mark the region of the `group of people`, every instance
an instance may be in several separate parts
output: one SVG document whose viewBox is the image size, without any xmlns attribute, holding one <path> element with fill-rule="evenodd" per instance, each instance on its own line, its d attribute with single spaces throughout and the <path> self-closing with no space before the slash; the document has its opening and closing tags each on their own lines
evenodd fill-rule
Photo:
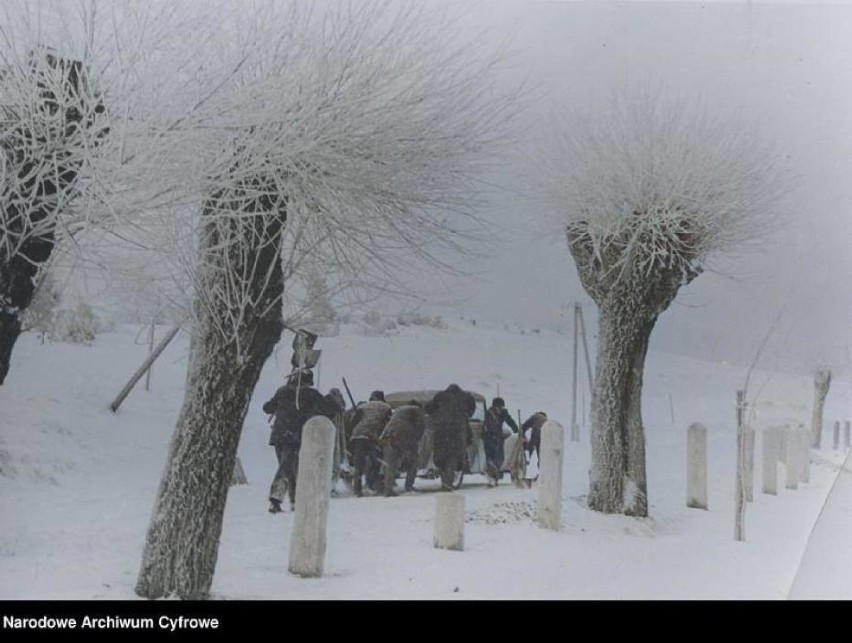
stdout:
<svg viewBox="0 0 852 643">
<path fill-rule="evenodd" d="M 412 400 L 394 409 L 387 403 L 382 390 L 373 391 L 368 400 L 348 409 L 341 392 L 333 387 L 325 396 L 314 388 L 313 374 L 308 370 L 291 374 L 287 381 L 263 406 L 263 411 L 274 416 L 270 442 L 275 449 L 279 465 L 270 489 L 270 513 L 280 512 L 286 496 L 292 509 L 295 505 L 295 493 L 303 428 L 308 419 L 315 416 L 325 416 L 335 424 L 342 439 L 336 442 L 334 480 L 340 473 L 340 462 L 347 459 L 351 464 L 352 487 L 356 496 L 362 496 L 365 486 L 377 494 L 396 496 L 395 479 L 402 470 L 406 473 L 404 491 L 413 491 L 419 464 L 420 446 L 426 431 L 431 432 L 433 461 L 441 476 L 442 489 L 451 491 L 455 473 L 464 469 L 469 436 L 468 423 L 476 408 L 475 397 L 453 383 L 424 404 Z M 486 413 L 484 441 L 488 471 L 489 486 L 495 486 L 502 477 L 504 422 L 516 433 L 520 430 L 506 409 L 504 399 L 497 397 Z M 521 427 L 525 448 L 537 457 L 540 441 L 540 430 L 547 416 L 542 412 L 532 415 Z"/>
<path fill-rule="evenodd" d="M 504 441 L 507 436 L 503 427 L 504 423 L 515 433 L 521 432 L 525 454 L 526 470 L 526 480 L 532 480 L 537 476 L 539 453 L 541 441 L 541 428 L 547 420 L 547 414 L 542 411 L 536 412 L 521 425 L 520 429 L 507 410 L 503 397 L 495 397 L 486 412 L 485 416 L 483 440 L 486 459 L 486 474 L 489 487 L 496 487 L 502 478 L 505 459 Z"/>
</svg>

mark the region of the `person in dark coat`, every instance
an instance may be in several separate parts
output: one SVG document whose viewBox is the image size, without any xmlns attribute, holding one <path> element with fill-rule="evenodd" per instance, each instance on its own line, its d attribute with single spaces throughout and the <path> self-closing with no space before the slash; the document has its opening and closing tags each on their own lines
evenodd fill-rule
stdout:
<svg viewBox="0 0 852 643">
<path fill-rule="evenodd" d="M 535 453 L 538 459 L 541 441 L 541 429 L 548 418 L 545 412 L 539 411 L 530 416 L 522 425 L 521 429 L 523 433 L 525 442 L 525 449 L 530 457 Z"/>
<path fill-rule="evenodd" d="M 417 463 L 420 444 L 425 428 L 425 414 L 421 405 L 414 401 L 396 409 L 384 428 L 379 440 L 379 444 L 382 448 L 385 465 L 384 488 L 384 496 L 390 496 L 397 495 L 394 491 L 394 482 L 401 467 L 406 469 L 405 491 L 412 491 L 417 472 Z"/>
<path fill-rule="evenodd" d="M 345 411 L 346 407 L 346 403 L 344 398 L 341 392 L 338 388 L 331 388 L 326 396 L 327 399 L 335 404 L 341 411 Z"/>
<path fill-rule="evenodd" d="M 467 442 L 468 420 L 475 412 L 476 400 L 470 393 L 463 390 L 456 384 L 450 384 L 447 389 L 436 394 L 424 409 L 429 414 L 434 432 L 433 459 L 436 466 L 441 472 L 442 490 L 451 491 L 454 477 L 456 472 L 463 469 Z"/>
<path fill-rule="evenodd" d="M 289 378 L 287 384 L 277 390 L 273 397 L 263 405 L 263 412 L 275 415 L 269 444 L 274 446 L 279 465 L 270 488 L 269 496 L 271 513 L 279 513 L 286 493 L 289 497 L 291 509 L 295 507 L 296 480 L 298 471 L 302 432 L 305 422 L 312 417 L 319 415 L 333 419 L 338 410 L 337 405 L 329 400 L 313 387 L 313 376 L 310 370 Z"/>
<path fill-rule="evenodd" d="M 352 429 L 349 445 L 354 469 L 353 484 L 355 495 L 360 497 L 363 492 L 362 480 L 365 475 L 367 486 L 376 491 L 380 491 L 381 483 L 380 471 L 381 467 L 381 451 L 379 445 L 379 438 L 392 413 L 391 407 L 385 402 L 377 398 L 375 391 L 371 396 L 370 401 L 359 404 L 352 419 Z"/>
<path fill-rule="evenodd" d="M 485 413 L 485 427 L 483 440 L 486 457 L 486 470 L 489 487 L 494 487 L 502 477 L 502 466 L 504 459 L 504 440 L 503 427 L 504 421 L 515 434 L 519 431 L 518 426 L 505 407 L 505 401 L 500 397 L 495 397 L 490 408 Z"/>
</svg>

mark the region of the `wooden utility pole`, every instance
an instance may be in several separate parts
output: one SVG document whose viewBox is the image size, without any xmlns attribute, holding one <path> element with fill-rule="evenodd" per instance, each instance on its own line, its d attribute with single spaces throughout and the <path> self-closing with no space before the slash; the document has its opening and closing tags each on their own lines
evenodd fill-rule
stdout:
<svg viewBox="0 0 852 643">
<path fill-rule="evenodd" d="M 149 355 L 153 353 L 154 347 L 154 343 L 155 327 L 154 322 L 152 319 L 149 329 L 148 339 L 149 345 Z M 150 386 L 151 368 L 148 368 L 146 372 L 145 386 L 145 390 L 148 391 L 150 390 Z"/>
<path fill-rule="evenodd" d="M 574 308 L 573 339 L 573 344 L 572 401 L 571 441 L 579 442 L 579 425 L 577 419 L 577 396 L 579 383 L 578 380 L 578 341 L 582 340 L 586 369 L 587 378 L 590 395 L 593 395 L 593 380 L 591 364 L 589 353 L 582 307 L 579 303 L 575 303 Z M 581 420 L 586 419 L 581 416 Z"/>
<path fill-rule="evenodd" d="M 744 423 L 746 402 L 745 401 L 745 390 L 738 390 L 736 396 L 737 445 L 737 458 L 735 488 L 735 541 L 745 541 L 745 510 L 746 504 L 745 481 L 746 440 Z"/>
<path fill-rule="evenodd" d="M 594 381 L 590 357 L 587 340 L 587 336 L 583 313 L 580 304 L 576 304 L 578 312 L 579 318 L 580 335 L 582 342 L 587 374 L 587 379 L 590 395 L 593 395 L 593 387 Z"/>
<path fill-rule="evenodd" d="M 579 308 L 579 304 L 575 304 L 574 309 L 573 332 L 573 351 L 572 355 L 573 359 L 572 382 L 572 408 L 571 431 L 571 442 L 579 442 L 579 428 L 577 424 L 577 410 L 578 362 Z"/>
</svg>

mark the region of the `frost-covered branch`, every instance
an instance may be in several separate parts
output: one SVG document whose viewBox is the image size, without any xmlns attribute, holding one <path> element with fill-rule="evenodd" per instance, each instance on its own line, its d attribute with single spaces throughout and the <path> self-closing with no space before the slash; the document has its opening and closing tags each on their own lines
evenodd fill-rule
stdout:
<svg viewBox="0 0 852 643">
<path fill-rule="evenodd" d="M 256 3 L 257 13 L 241 11 L 240 3 L 218 4 L 222 20 L 184 50 L 176 47 L 153 75 L 137 65 L 134 92 L 115 110 L 122 115 L 121 150 L 109 168 L 101 164 L 102 179 L 119 188 L 108 205 L 121 221 L 134 220 L 145 233 L 130 235 L 157 249 L 186 276 L 204 307 L 224 305 L 234 314 L 220 331 L 233 334 L 242 310 L 253 305 L 264 290 L 256 287 L 270 277 L 239 254 L 247 233 L 263 247 L 278 247 L 292 268 L 306 255 L 325 257 L 329 271 L 357 275 L 360 286 L 402 287 L 402 275 L 441 265 L 448 252 L 469 249 L 477 179 L 505 137 L 505 126 L 518 104 L 511 92 L 501 94 L 490 87 L 500 58 L 480 40 L 469 38 L 453 20 L 453 12 L 441 14 L 416 3 L 357 2 L 310 9 L 299 3 Z M 206 292 L 198 277 L 201 269 L 225 274 L 214 292 Z M 197 254 L 200 227 L 216 227 L 216 242 Z M 275 217 L 287 225 L 271 226 L 251 219 Z"/>
<path fill-rule="evenodd" d="M 608 282 L 622 278 L 625 270 L 648 274 L 658 268 L 679 270 L 687 280 L 698 272 L 709 254 L 730 250 L 764 235 L 773 226 L 779 200 L 786 190 L 786 173 L 781 154 L 739 115 L 713 111 L 696 100 L 672 97 L 663 93 L 624 91 L 615 95 L 603 110 L 566 117 L 548 132 L 548 140 L 543 146 L 537 183 L 540 197 L 549 216 L 567 230 L 571 244 L 581 245 L 598 265 L 597 277 Z"/>
</svg>

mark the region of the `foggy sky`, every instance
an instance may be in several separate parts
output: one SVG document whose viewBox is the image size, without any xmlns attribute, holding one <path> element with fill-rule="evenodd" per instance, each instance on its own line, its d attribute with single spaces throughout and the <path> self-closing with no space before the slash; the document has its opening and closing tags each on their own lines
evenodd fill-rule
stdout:
<svg viewBox="0 0 852 643">
<path fill-rule="evenodd" d="M 762 125 L 783 153 L 797 181 L 785 208 L 757 251 L 713 260 L 705 273 L 682 290 L 672 307 L 662 315 L 652 336 L 652 348 L 748 364 L 775 323 L 760 365 L 806 371 L 825 361 L 839 371 L 852 370 L 849 335 L 852 319 L 852 260 L 850 256 L 852 180 L 852 4 L 717 2 L 582 2 L 530 0 L 483 0 L 467 3 L 471 30 L 486 29 L 495 42 L 510 41 L 505 82 L 526 83 L 529 105 L 521 120 L 530 138 L 547 130 L 547 114 L 597 106 L 623 84 L 660 86 L 677 93 L 702 96 L 709 103 L 739 110 Z M 486 260 L 464 266 L 475 274 L 454 280 L 440 296 L 446 305 L 424 308 L 448 318 L 461 316 L 496 322 L 516 322 L 529 327 L 568 327 L 572 302 L 582 301 L 590 332 L 595 328 L 594 305 L 582 290 L 560 228 L 544 228 L 519 179 L 526 161 L 515 153 L 524 140 L 497 159 L 490 204 L 479 215 L 491 225 L 494 246 Z M 425 274 L 423 290 L 440 292 L 446 277 Z M 389 301 L 382 306 L 390 313 L 407 304 Z"/>
<path fill-rule="evenodd" d="M 841 370 L 850 368 L 849 330 L 852 319 L 852 261 L 849 250 L 852 183 L 852 8 L 849 4 L 683 3 L 589 3 L 504 0 L 480 3 L 469 17 L 499 37 L 512 37 L 511 73 L 526 80 L 536 99 L 526 117 L 532 130 L 546 126 L 545 114 L 554 109 L 580 109 L 604 101 L 616 87 L 627 82 L 659 86 L 681 93 L 702 95 L 708 102 L 738 109 L 761 124 L 785 156 L 797 180 L 776 227 L 754 252 L 715 259 L 707 272 L 683 289 L 671 309 L 662 315 L 651 341 L 654 348 L 749 364 L 775 321 L 761 365 L 806 370 L 823 361 Z M 455 305 L 439 309 L 445 314 L 553 327 L 572 301 L 581 301 L 594 329 L 593 304 L 582 290 L 560 230 L 543 231 L 522 194 L 495 197 L 486 218 L 506 229 L 499 237 L 502 251 L 477 266 L 478 278 L 454 284 Z M 509 158 L 500 179 L 515 190 L 513 160 Z"/>
</svg>

